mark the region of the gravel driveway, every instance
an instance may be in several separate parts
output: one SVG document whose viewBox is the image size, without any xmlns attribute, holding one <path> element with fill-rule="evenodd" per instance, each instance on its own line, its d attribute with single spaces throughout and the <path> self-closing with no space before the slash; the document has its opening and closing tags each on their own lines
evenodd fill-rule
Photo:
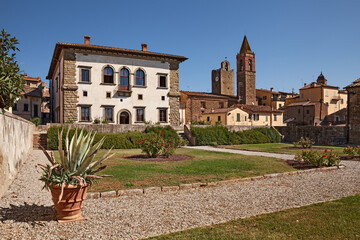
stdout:
<svg viewBox="0 0 360 240">
<path fill-rule="evenodd" d="M 49 192 L 42 190 L 42 183 L 37 180 L 40 175 L 40 170 L 34 166 L 38 163 L 43 163 L 47 161 L 40 151 L 33 151 L 30 157 L 23 166 L 18 176 L 5 196 L 0 201 L 0 239 L 135 239 L 207 225 L 219 223 L 234 219 L 306 205 L 322 201 L 326 201 L 360 193 L 360 162 L 349 161 L 343 162 L 346 168 L 328 172 L 317 172 L 266 179 L 250 182 L 241 182 L 213 187 L 169 192 L 163 192 L 150 195 L 130 196 L 113 198 L 91 199 L 86 201 L 83 214 L 88 221 L 65 224 L 58 224 L 55 220 L 55 211 L 52 206 Z"/>
</svg>

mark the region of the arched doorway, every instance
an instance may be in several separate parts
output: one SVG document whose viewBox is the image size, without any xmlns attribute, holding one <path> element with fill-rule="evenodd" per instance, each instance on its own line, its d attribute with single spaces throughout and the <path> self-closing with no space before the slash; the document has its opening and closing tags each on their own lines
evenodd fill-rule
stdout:
<svg viewBox="0 0 360 240">
<path fill-rule="evenodd" d="M 120 110 L 118 116 L 118 123 L 121 124 L 131 124 L 131 115 L 129 111 L 125 110 Z"/>
</svg>

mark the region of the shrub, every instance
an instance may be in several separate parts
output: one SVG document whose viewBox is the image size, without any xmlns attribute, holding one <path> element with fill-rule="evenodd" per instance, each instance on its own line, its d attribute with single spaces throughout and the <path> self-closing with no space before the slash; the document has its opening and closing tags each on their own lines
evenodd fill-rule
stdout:
<svg viewBox="0 0 360 240">
<path fill-rule="evenodd" d="M 293 143 L 294 147 L 298 147 L 300 146 L 305 149 L 306 148 L 311 148 L 314 143 L 312 140 L 307 137 L 303 138 L 304 137 L 301 137 L 298 142 L 295 142 Z"/>
<path fill-rule="evenodd" d="M 271 143 L 280 143 L 282 140 L 281 136 L 277 130 L 273 128 L 255 128 L 254 131 L 260 132 L 265 135 L 269 137 Z"/>
<path fill-rule="evenodd" d="M 347 146 L 347 147 L 343 149 L 343 153 L 348 155 L 353 158 L 354 157 L 357 155 L 360 155 L 360 150 L 359 146 L 355 147 L 353 147 Z"/>
<path fill-rule="evenodd" d="M 322 153 L 318 151 L 313 151 L 309 150 L 311 151 L 302 151 L 302 153 L 301 154 L 297 154 L 295 158 L 298 161 L 303 161 L 307 163 L 309 163 L 313 166 L 317 167 L 326 166 L 334 166 L 334 165 L 338 166 L 340 162 L 340 158 L 335 154 L 333 154 L 331 150 L 330 153 L 327 149 Z"/>
<path fill-rule="evenodd" d="M 100 122 L 100 119 L 96 118 L 97 119 L 94 119 L 93 123 L 96 124 L 100 124 L 101 120 Z"/>
<path fill-rule="evenodd" d="M 158 134 L 160 130 L 162 132 L 160 133 L 164 135 L 162 137 L 168 141 L 172 140 L 173 139 L 178 145 L 180 142 L 180 138 L 175 130 L 170 126 L 163 127 L 161 126 L 154 126 L 150 127 L 150 126 L 146 128 L 144 132 L 147 133 Z"/>
<path fill-rule="evenodd" d="M 169 140 L 165 139 L 165 135 L 163 134 L 161 130 L 158 131 L 160 132 L 154 133 L 149 133 L 148 132 L 149 136 L 143 139 L 138 141 L 140 143 L 140 147 L 145 154 L 150 158 L 154 158 L 161 154 L 167 157 L 168 157 L 172 156 L 175 152 L 176 148 L 182 145 L 184 141 L 175 140 L 177 139 L 172 138 Z"/>
<path fill-rule="evenodd" d="M 40 123 L 40 119 L 37 117 L 33 118 L 30 118 L 30 123 L 31 121 L 34 125 L 35 123 L 35 126 L 38 126 Z"/>
<path fill-rule="evenodd" d="M 258 131 L 254 129 L 250 130 L 246 130 L 241 132 L 234 132 L 235 135 L 236 133 L 236 138 L 233 142 L 233 144 L 253 144 L 266 143 L 270 143 L 271 141 L 270 137 L 267 136 L 259 131 Z"/>
<path fill-rule="evenodd" d="M 231 138 L 232 139 L 234 138 L 230 135 L 234 135 L 230 132 L 229 132 L 227 128 L 223 126 L 211 126 L 209 127 L 204 128 L 196 127 L 192 127 L 191 129 L 192 135 L 196 137 L 196 145 L 209 145 L 214 142 L 215 142 L 219 145 L 227 145 L 232 144 Z"/>
</svg>

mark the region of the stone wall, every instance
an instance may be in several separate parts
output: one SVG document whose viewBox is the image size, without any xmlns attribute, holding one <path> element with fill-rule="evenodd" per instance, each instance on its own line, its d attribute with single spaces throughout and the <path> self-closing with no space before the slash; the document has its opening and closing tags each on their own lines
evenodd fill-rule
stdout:
<svg viewBox="0 0 360 240">
<path fill-rule="evenodd" d="M 360 144 L 360 109 L 359 105 L 360 101 L 360 86 L 356 86 L 358 85 L 353 83 L 354 87 L 350 87 L 346 89 L 349 91 L 348 107 L 349 111 L 348 115 L 349 123 L 349 143 L 352 144 Z"/>
<path fill-rule="evenodd" d="M 313 140 L 318 145 L 342 145 L 346 144 L 346 127 L 342 126 L 285 126 L 274 127 L 284 136 L 284 141 L 291 143 L 297 141 L 302 137 L 307 137 Z"/>
<path fill-rule="evenodd" d="M 180 101 L 179 80 L 179 62 L 171 62 L 170 65 L 170 85 L 169 100 L 170 110 L 169 117 L 169 121 L 171 125 L 180 125 L 180 110 L 179 112 L 180 106 Z"/>
<path fill-rule="evenodd" d="M 0 109 L 0 174 L 0 198 L 4 195 L 10 185 L 15 178 L 22 164 L 27 158 L 33 147 L 33 133 L 35 129 L 35 125 L 28 121 L 15 115 L 11 114 Z M 38 181 L 35 178 L 34 181 Z"/>
<path fill-rule="evenodd" d="M 78 87 L 76 83 L 76 59 L 74 50 L 65 50 L 64 55 L 64 83 L 62 87 L 64 96 L 64 118 L 63 120 L 65 123 L 71 121 L 78 121 L 78 112 L 77 108 L 78 98 Z"/>
</svg>

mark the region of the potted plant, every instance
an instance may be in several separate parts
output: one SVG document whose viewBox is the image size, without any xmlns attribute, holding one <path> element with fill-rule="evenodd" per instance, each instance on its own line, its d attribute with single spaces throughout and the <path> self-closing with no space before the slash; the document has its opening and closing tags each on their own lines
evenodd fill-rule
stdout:
<svg viewBox="0 0 360 240">
<path fill-rule="evenodd" d="M 94 179 L 99 179 L 103 177 L 107 177 L 110 175 L 93 175 L 107 167 L 101 163 L 111 157 L 110 153 L 111 149 L 99 160 L 94 160 L 105 139 L 104 137 L 100 141 L 93 145 L 94 138 L 96 133 L 91 132 L 86 133 L 82 129 L 79 134 L 76 128 L 75 132 L 70 141 L 69 136 L 69 129 L 67 132 L 64 145 L 62 140 L 63 130 L 58 135 L 59 147 L 58 145 L 59 159 L 55 159 L 52 153 L 49 155 L 47 151 L 43 148 L 42 149 L 50 163 L 46 165 L 40 165 L 43 170 L 43 174 L 40 179 L 44 184 L 44 188 L 51 190 L 52 198 L 57 214 L 58 222 L 65 223 L 63 222 L 81 221 L 86 220 L 82 217 L 81 210 L 83 207 L 83 199 L 85 201 L 87 189 Z"/>
</svg>

